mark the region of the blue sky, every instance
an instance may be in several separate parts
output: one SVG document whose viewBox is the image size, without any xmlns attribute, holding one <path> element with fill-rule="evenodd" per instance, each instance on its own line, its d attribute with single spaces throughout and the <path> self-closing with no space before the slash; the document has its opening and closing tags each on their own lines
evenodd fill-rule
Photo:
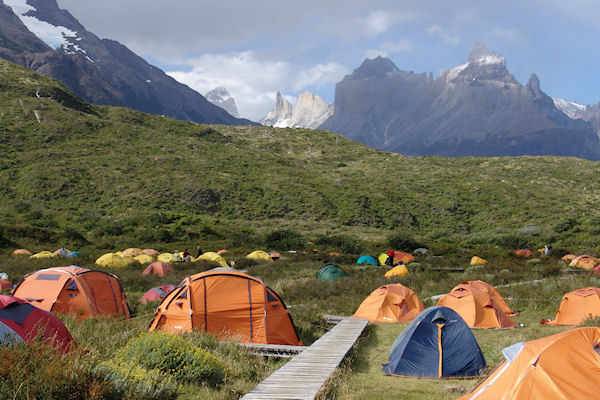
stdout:
<svg viewBox="0 0 600 400">
<path fill-rule="evenodd" d="M 596 71 L 600 60 L 597 41 L 600 37 L 600 2 L 595 0 L 469 1 L 346 0 L 342 1 L 305 0 L 301 2 L 265 0 L 242 1 L 222 0 L 218 2 L 190 0 L 105 0 L 101 2 L 85 0 L 58 0 L 59 6 L 68 10 L 89 30 L 101 37 L 119 41 L 150 62 L 203 94 L 216 86 L 225 86 L 235 98 L 241 115 L 258 121 L 273 107 L 275 94 L 279 89 L 292 103 L 300 92 L 307 90 L 320 94 L 327 102 L 333 102 L 335 84 L 364 61 L 377 55 L 387 56 L 402 70 L 439 73 L 465 62 L 475 42 L 484 42 L 492 52 L 501 54 L 506 58 L 509 71 L 524 85 L 532 72 L 540 78 L 542 89 L 548 94 L 584 104 L 600 102 L 600 78 Z"/>
</svg>

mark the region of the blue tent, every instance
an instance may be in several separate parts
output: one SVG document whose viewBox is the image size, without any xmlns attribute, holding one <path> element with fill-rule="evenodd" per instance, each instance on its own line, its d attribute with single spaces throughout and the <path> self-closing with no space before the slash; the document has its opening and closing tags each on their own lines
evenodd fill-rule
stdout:
<svg viewBox="0 0 600 400">
<path fill-rule="evenodd" d="M 71 253 L 67 254 L 67 257 L 75 257 L 82 256 L 82 253 L 78 251 L 72 251 Z"/>
<path fill-rule="evenodd" d="M 401 334 L 397 337 L 392 346 L 388 363 L 383 364 L 383 371 L 388 375 L 394 375 L 427 378 L 458 377 L 470 377 L 479 376 L 481 371 L 486 365 L 483 354 L 479 346 L 465 321 L 452 309 L 442 306 L 432 306 L 421 312 Z"/>
<path fill-rule="evenodd" d="M 378 264 L 377 260 L 373 257 L 369 255 L 364 255 L 360 257 L 359 257 L 357 261 L 357 264 L 370 264 L 374 266 L 378 266 Z"/>
</svg>

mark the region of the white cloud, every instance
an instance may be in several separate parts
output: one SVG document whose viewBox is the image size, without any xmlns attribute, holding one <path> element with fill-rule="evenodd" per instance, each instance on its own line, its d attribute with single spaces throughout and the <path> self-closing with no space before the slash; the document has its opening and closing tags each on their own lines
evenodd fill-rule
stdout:
<svg viewBox="0 0 600 400">
<path fill-rule="evenodd" d="M 520 31 L 516 30 L 511 30 L 496 29 L 492 30 L 492 32 L 493 36 L 494 35 L 510 42 L 522 42 L 523 40 L 524 35 Z"/>
<path fill-rule="evenodd" d="M 234 97 L 241 116 L 256 121 L 264 117 L 274 106 L 275 95 L 277 91 L 286 92 L 291 91 L 295 94 L 309 87 L 317 87 L 330 83 L 338 82 L 349 71 L 344 67 L 336 63 L 320 64 L 304 69 L 295 67 L 286 61 L 263 59 L 258 53 L 249 51 L 239 53 L 223 54 L 206 54 L 195 58 L 184 60 L 182 65 L 189 65 L 191 70 L 187 72 L 183 71 L 171 71 L 167 73 L 175 79 L 203 94 L 219 86 L 224 86 Z M 285 97 L 291 98 L 289 93 Z"/>
<path fill-rule="evenodd" d="M 387 31 L 393 24 L 394 18 L 392 13 L 380 10 L 369 13 L 365 20 L 365 31 L 368 36 L 375 36 Z"/>
<path fill-rule="evenodd" d="M 456 36 L 452 36 L 439 25 L 435 24 L 428 27 L 425 31 L 431 36 L 437 36 L 441 38 L 443 43 L 452 44 L 456 45 L 460 43 L 460 38 Z"/>
<path fill-rule="evenodd" d="M 391 54 L 396 53 L 408 51 L 412 50 L 413 46 L 410 40 L 405 39 L 398 41 L 387 41 L 383 42 L 379 48 L 375 49 L 367 49 L 365 52 L 365 57 L 370 59 L 374 58 L 378 56 L 387 57 Z"/>
</svg>

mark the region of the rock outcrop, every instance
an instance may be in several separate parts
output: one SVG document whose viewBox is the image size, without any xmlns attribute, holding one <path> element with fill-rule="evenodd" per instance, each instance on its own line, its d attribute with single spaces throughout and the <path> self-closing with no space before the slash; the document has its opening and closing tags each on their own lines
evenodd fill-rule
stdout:
<svg viewBox="0 0 600 400">
<path fill-rule="evenodd" d="M 365 61 L 359 68 L 336 85 L 334 113 L 320 128 L 330 130 L 372 147 L 409 155 L 478 156 L 555 155 L 582 157 L 595 160 L 600 158 L 600 143 L 590 124 L 580 120 L 573 120 L 555 107 L 553 100 L 542 91 L 539 79 L 533 74 L 524 88 L 507 69 L 505 57 L 490 52 L 485 45 L 477 43 L 465 63 L 443 72 L 434 81 L 431 74 L 417 74 L 400 70 L 388 59 L 380 57 Z"/>
<path fill-rule="evenodd" d="M 113 40 L 101 39 L 84 28 L 68 11 L 60 9 L 55 0 L 29 0 L 25 3 L 19 0 L 5 0 L 0 6 L 0 57 L 7 59 L 60 81 L 78 96 L 92 104 L 123 106 L 145 112 L 204 123 L 215 123 L 232 125 L 255 124 L 247 120 L 235 118 L 223 109 L 212 104 L 197 92 L 173 79 L 158 68 L 149 64 L 126 47 Z"/>
<path fill-rule="evenodd" d="M 260 122 L 264 125 L 279 127 L 298 127 L 314 129 L 324 123 L 333 113 L 333 105 L 327 103 L 319 96 L 306 91 L 300 94 L 294 107 L 277 92 L 275 108 Z"/>
<path fill-rule="evenodd" d="M 239 114 L 235 100 L 225 87 L 218 87 L 205 94 L 205 98 L 210 102 L 215 105 L 222 108 L 235 117 L 239 117 Z"/>
</svg>

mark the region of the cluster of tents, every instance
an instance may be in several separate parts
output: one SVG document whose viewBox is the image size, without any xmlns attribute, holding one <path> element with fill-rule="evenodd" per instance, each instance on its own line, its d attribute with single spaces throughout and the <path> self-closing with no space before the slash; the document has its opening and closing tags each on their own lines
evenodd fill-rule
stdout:
<svg viewBox="0 0 600 400">
<path fill-rule="evenodd" d="M 600 274 L 600 259 L 590 255 L 586 254 L 580 255 L 570 254 L 566 254 L 561 259 L 563 262 L 567 263 L 569 267 L 574 267 L 579 268 L 590 271 L 593 270 L 596 274 Z"/>
<path fill-rule="evenodd" d="M 26 249 L 18 249 L 14 250 L 12 254 L 15 256 L 27 256 L 32 259 L 50 258 L 59 256 L 68 257 L 78 257 L 82 255 L 82 253 L 78 251 L 72 251 L 67 249 L 63 247 L 56 250 L 54 252 L 46 250 L 33 254 L 32 252 Z"/>
</svg>

